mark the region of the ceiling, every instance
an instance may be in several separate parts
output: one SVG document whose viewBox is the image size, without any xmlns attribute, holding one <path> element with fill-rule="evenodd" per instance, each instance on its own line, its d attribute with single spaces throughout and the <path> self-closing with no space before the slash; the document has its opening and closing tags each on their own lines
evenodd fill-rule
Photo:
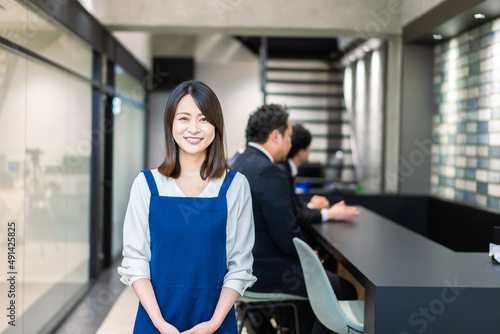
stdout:
<svg viewBox="0 0 500 334">
<path fill-rule="evenodd" d="M 268 51 L 268 59 L 314 59 L 337 60 L 342 56 L 342 52 L 339 50 L 337 38 L 297 38 L 275 37 L 267 37 Z M 245 36 L 238 36 L 236 38 L 255 54 L 258 55 L 261 44 L 261 37 Z"/>
<path fill-rule="evenodd" d="M 427 13 L 403 28 L 403 40 L 407 43 L 414 43 L 435 44 L 443 41 L 433 39 L 433 35 L 437 34 L 441 35 L 443 40 L 456 36 L 465 31 L 479 26 L 492 19 L 500 16 L 500 0 L 454 0 L 452 1 L 445 1 L 435 7 L 432 11 Z M 481 13 L 485 15 L 485 19 L 475 19 L 473 15 L 477 13 Z"/>
</svg>

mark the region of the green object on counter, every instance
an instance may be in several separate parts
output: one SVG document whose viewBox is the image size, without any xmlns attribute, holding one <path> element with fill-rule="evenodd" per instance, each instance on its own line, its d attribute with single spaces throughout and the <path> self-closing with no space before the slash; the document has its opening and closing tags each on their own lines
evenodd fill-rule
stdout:
<svg viewBox="0 0 500 334">
<path fill-rule="evenodd" d="M 358 185 L 355 190 L 356 193 L 361 193 L 366 192 L 367 189 L 366 188 L 364 185 Z"/>
</svg>

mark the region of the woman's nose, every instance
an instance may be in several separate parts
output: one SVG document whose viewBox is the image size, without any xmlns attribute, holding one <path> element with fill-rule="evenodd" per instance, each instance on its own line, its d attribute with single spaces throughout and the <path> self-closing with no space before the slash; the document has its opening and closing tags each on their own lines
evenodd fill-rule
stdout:
<svg viewBox="0 0 500 334">
<path fill-rule="evenodd" d="M 191 122 L 188 130 L 192 133 L 194 133 L 198 132 L 199 128 L 199 125 L 197 121 L 196 120 Z"/>
</svg>

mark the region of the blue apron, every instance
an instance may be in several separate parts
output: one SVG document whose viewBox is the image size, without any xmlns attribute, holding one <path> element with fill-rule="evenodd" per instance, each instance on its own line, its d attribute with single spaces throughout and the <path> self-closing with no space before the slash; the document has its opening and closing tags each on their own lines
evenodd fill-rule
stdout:
<svg viewBox="0 0 500 334">
<path fill-rule="evenodd" d="M 182 332 L 211 319 L 219 299 L 224 277 L 227 272 L 226 257 L 227 191 L 236 173 L 233 169 L 229 171 L 220 189 L 218 196 L 213 198 L 160 196 L 151 171 L 146 169 L 144 173 L 151 193 L 149 213 L 149 220 L 151 255 L 150 267 L 151 281 L 161 312 L 165 320 Z M 134 329 L 134 333 L 158 333 L 143 306 L 139 303 Z M 223 334 L 233 334 L 238 332 L 233 307 L 216 333 Z"/>
</svg>

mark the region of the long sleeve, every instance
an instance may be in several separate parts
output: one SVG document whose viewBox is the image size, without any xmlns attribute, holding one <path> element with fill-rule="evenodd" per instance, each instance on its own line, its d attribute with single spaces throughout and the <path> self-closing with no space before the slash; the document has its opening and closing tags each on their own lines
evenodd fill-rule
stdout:
<svg viewBox="0 0 500 334">
<path fill-rule="evenodd" d="M 121 265 L 118 269 L 118 272 L 121 276 L 121 281 L 130 286 L 139 278 L 146 278 L 150 279 L 150 269 L 149 264 L 151 256 L 148 218 L 150 194 L 144 174 L 140 173 L 135 179 L 131 189 L 130 198 L 125 216 L 123 232 L 123 260 Z"/>
<path fill-rule="evenodd" d="M 297 223 L 302 226 L 308 225 L 316 223 L 319 223 L 328 219 L 328 212 L 326 212 L 326 219 L 324 219 L 322 211 L 317 209 L 312 209 L 302 202 L 300 198 L 295 195 L 297 206 Z"/>
<path fill-rule="evenodd" d="M 290 162 L 286 161 L 281 163 L 276 164 L 283 172 L 286 176 L 289 182 L 290 186 L 290 190 L 294 197 L 293 199 L 294 211 L 296 215 L 297 223 L 299 226 L 303 226 L 328 220 L 328 213 L 326 212 L 326 217 L 322 211 L 314 209 L 309 208 L 295 193 L 295 188 L 294 179 L 292 175 L 291 169 Z"/>
<path fill-rule="evenodd" d="M 267 186 L 259 189 L 261 194 L 257 197 L 261 199 L 260 204 L 262 212 L 268 224 L 269 232 L 274 242 L 282 253 L 295 258 L 299 258 L 293 243 L 293 237 L 304 239 L 302 232 L 297 223 L 296 217 L 294 213 L 294 203 L 293 198 L 294 194 L 291 191 L 289 182 L 285 174 L 275 165 L 271 164 L 261 172 L 260 181 Z"/>
<path fill-rule="evenodd" d="M 226 240 L 227 266 L 228 271 L 224 278 L 223 287 L 228 287 L 233 289 L 242 295 L 247 288 L 253 285 L 257 278 L 252 275 L 252 270 L 253 260 L 252 251 L 255 239 L 251 192 L 247 179 L 239 172 L 235 177 L 227 193 L 228 211 L 227 233 Z"/>
</svg>

